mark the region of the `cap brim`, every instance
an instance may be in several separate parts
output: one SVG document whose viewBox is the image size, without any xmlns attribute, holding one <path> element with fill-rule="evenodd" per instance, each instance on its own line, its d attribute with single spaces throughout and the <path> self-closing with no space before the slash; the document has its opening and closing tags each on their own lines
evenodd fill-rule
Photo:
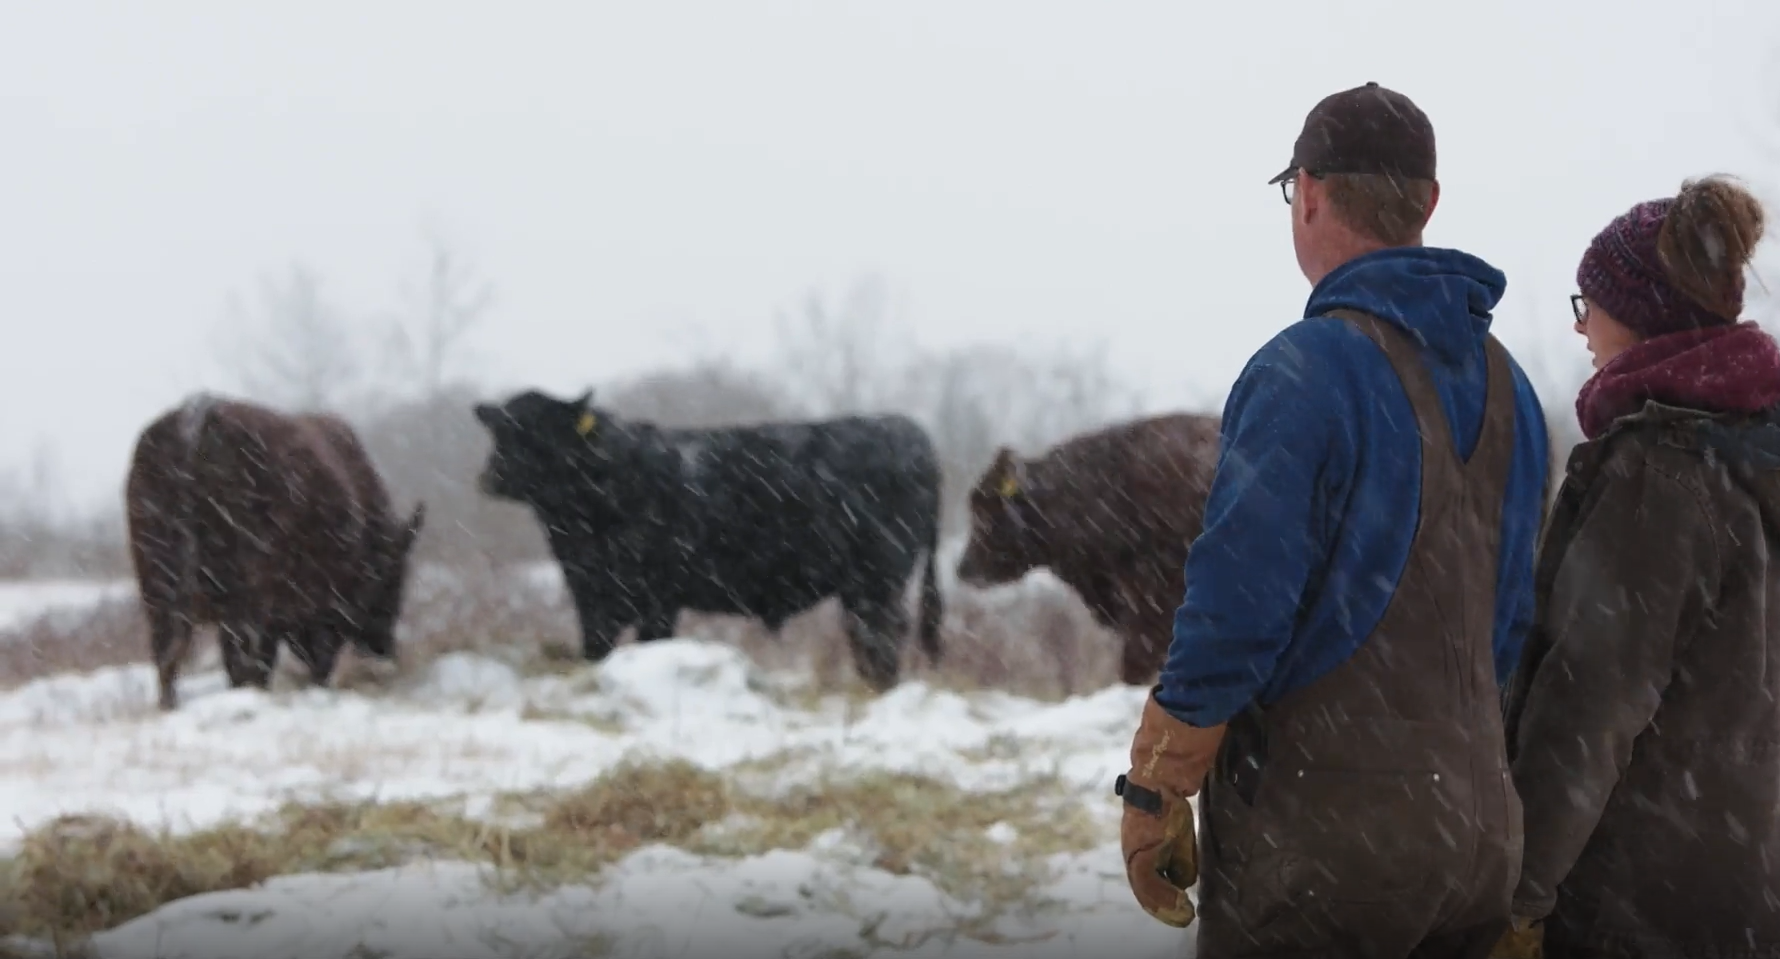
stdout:
<svg viewBox="0 0 1780 959">
<path fill-rule="evenodd" d="M 1268 181 L 1268 185 L 1274 185 L 1280 183 L 1296 174 L 1299 168 L 1298 164 L 1295 161 L 1290 164 L 1280 173 Z"/>
</svg>

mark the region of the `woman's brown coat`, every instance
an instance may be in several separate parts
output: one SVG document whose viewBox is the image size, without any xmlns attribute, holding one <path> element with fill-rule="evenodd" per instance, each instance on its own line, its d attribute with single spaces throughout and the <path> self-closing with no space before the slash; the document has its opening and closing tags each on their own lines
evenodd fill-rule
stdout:
<svg viewBox="0 0 1780 959">
<path fill-rule="evenodd" d="M 1576 447 L 1548 525 L 1536 574 L 1538 616 L 1506 702 L 1509 751 L 1524 808 L 1526 845 L 1515 910 L 1519 916 L 1548 917 L 1546 955 L 1780 956 L 1780 564 L 1780 423 L 1759 417 L 1712 416 L 1651 403 L 1598 439 Z"/>
</svg>

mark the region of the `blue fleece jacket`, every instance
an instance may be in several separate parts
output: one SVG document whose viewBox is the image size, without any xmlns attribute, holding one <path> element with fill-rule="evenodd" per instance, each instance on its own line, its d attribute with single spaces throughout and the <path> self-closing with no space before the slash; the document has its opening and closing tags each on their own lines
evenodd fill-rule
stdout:
<svg viewBox="0 0 1780 959">
<path fill-rule="evenodd" d="M 1256 353 L 1235 383 L 1224 408 L 1220 460 L 1207 505 L 1203 533 L 1194 543 L 1185 569 L 1185 592 L 1156 696 L 1163 709 L 1196 727 L 1223 723 L 1253 701 L 1264 706 L 1328 673 L 1351 655 L 1379 622 L 1407 562 L 1420 495 L 1420 444 L 1412 409 L 1386 356 L 1362 332 L 1324 314 L 1339 307 L 1364 311 L 1407 330 L 1419 341 L 1462 456 L 1469 458 L 1481 432 L 1487 377 L 1483 340 L 1507 282 L 1499 269 L 1455 249 L 1390 248 L 1356 258 L 1327 275 L 1312 291 L 1303 320 L 1283 331 Z M 1498 683 L 1505 683 L 1519 656 L 1533 613 L 1532 569 L 1550 458 L 1544 418 L 1538 398 L 1517 363 L 1513 370 L 1517 411 L 1513 459 L 1504 507 L 1493 645 Z"/>
</svg>

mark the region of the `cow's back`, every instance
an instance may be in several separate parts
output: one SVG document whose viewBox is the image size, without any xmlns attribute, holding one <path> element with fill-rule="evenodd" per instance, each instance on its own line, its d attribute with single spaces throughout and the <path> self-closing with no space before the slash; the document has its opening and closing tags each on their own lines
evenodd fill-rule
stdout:
<svg viewBox="0 0 1780 959">
<path fill-rule="evenodd" d="M 375 536 L 387 539 L 394 536 L 397 526 L 388 489 L 356 431 L 342 418 L 328 413 L 303 417 L 304 422 L 315 437 L 331 470 L 337 473 L 355 508 L 349 520 L 362 527 L 361 548 L 373 548 Z"/>
<path fill-rule="evenodd" d="M 936 450 L 926 432 L 911 419 L 898 415 L 848 417 L 812 424 L 798 464 L 802 475 L 819 484 L 829 505 L 845 506 L 833 517 L 851 532 L 869 534 L 872 523 L 895 519 L 910 523 L 910 510 L 935 517 L 937 523 L 940 474 Z"/>
<path fill-rule="evenodd" d="M 162 501 L 179 503 L 173 512 L 189 563 L 184 563 L 184 591 L 198 619 L 267 615 L 301 617 L 328 606 L 352 588 L 364 520 L 348 469 L 317 429 L 298 418 L 249 403 L 229 400 L 208 400 L 182 408 L 152 424 L 139 444 L 141 475 L 131 479 L 142 492 L 140 514 Z M 168 453 L 175 446 L 183 455 Z"/>
<path fill-rule="evenodd" d="M 901 416 L 855 416 L 830 420 L 662 433 L 680 452 L 681 473 L 675 492 L 675 536 L 688 547 L 683 559 L 688 573 L 688 605 L 715 608 L 735 599 L 768 617 L 791 614 L 863 577 L 908 574 L 913 554 L 926 546 L 938 521 L 939 474 L 937 457 L 923 429 Z"/>
<path fill-rule="evenodd" d="M 1090 565 L 1162 552 L 1180 554 L 1202 530 L 1205 501 L 1218 462 L 1219 424 L 1216 418 L 1187 414 L 1168 414 L 1123 423 L 1068 440 L 1029 465 L 1042 478 L 1036 485 L 1045 490 L 1044 512 L 1054 525 L 1054 548 L 1064 562 L 1074 555 Z"/>
</svg>

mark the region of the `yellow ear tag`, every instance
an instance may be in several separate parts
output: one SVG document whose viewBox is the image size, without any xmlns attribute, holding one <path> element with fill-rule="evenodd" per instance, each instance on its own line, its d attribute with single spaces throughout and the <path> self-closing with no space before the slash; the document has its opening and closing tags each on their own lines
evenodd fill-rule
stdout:
<svg viewBox="0 0 1780 959">
<path fill-rule="evenodd" d="M 1019 484 L 1016 478 L 1012 476 L 1004 477 L 999 488 L 1000 495 L 1005 498 L 1010 498 L 1019 492 Z"/>
<path fill-rule="evenodd" d="M 597 422 L 595 415 L 591 412 L 584 412 L 580 418 L 576 425 L 576 432 L 581 436 L 585 438 L 595 429 Z"/>
</svg>

